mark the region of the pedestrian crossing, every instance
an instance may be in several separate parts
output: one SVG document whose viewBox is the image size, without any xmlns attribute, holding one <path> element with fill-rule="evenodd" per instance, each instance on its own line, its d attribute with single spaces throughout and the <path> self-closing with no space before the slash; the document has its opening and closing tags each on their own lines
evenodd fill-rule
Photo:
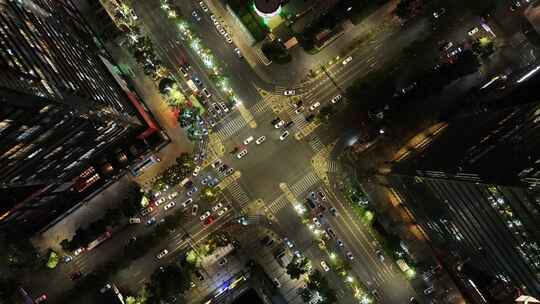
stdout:
<svg viewBox="0 0 540 304">
<path fill-rule="evenodd" d="M 249 110 L 254 116 L 259 113 L 263 112 L 267 110 L 269 106 L 269 102 L 268 102 L 264 100 L 261 102 L 259 102 L 251 107 Z"/>
<path fill-rule="evenodd" d="M 250 200 L 248 196 L 245 191 L 241 188 L 240 184 L 235 180 L 230 183 L 226 188 L 226 189 L 232 196 L 234 200 L 238 203 L 240 208 L 242 208 L 249 203 Z"/>
<path fill-rule="evenodd" d="M 309 189 L 314 185 L 320 182 L 320 180 L 317 175 L 313 172 L 310 172 L 293 185 L 290 188 L 290 189 L 294 196 L 298 197 L 299 196 Z"/>
<path fill-rule="evenodd" d="M 340 166 L 338 162 L 330 160 L 330 161 L 327 162 L 328 166 L 328 172 L 338 172 L 339 170 L 339 166 Z"/>
<path fill-rule="evenodd" d="M 268 212 L 275 214 L 276 214 L 282 209 L 288 206 L 289 204 L 289 202 L 284 195 L 281 195 L 271 203 L 270 204 L 266 206 L 265 211 Z"/>
<path fill-rule="evenodd" d="M 222 126 L 216 133 L 218 137 L 222 140 L 223 140 L 234 134 L 247 125 L 247 123 L 242 116 L 239 116 L 222 125 Z"/>
<path fill-rule="evenodd" d="M 308 123 L 305 118 L 303 114 L 296 114 L 294 111 L 290 110 L 289 115 L 294 123 L 294 126 L 299 130 L 303 129 Z"/>
<path fill-rule="evenodd" d="M 317 152 L 323 149 L 324 147 L 324 146 L 320 140 L 317 136 L 313 136 L 309 141 L 309 144 L 314 151 Z"/>
</svg>

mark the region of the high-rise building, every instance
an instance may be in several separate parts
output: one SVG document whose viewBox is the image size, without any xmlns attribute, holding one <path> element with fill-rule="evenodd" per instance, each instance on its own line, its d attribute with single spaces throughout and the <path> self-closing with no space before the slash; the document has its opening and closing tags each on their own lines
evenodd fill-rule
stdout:
<svg viewBox="0 0 540 304">
<path fill-rule="evenodd" d="M 44 223 L 70 205 L 60 204 L 55 199 L 56 194 L 69 189 L 80 174 L 87 184 L 98 179 L 92 162 L 123 140 L 145 128 L 121 82 L 109 72 L 111 66 L 106 54 L 99 49 L 91 31 L 69 0 L 0 0 L 0 167 L 0 190 L 3 194 L 0 203 L 0 226 L 11 223 Z"/>
<path fill-rule="evenodd" d="M 459 270 L 469 288 L 487 291 L 482 296 L 490 303 L 497 303 L 496 290 L 507 290 L 500 286 L 514 286 L 531 295 L 540 296 L 540 193 L 538 185 L 540 173 L 540 95 L 538 91 L 539 79 L 534 79 L 525 84 L 525 78 L 509 78 L 502 84 L 497 84 L 501 79 L 492 82 L 494 89 L 484 88 L 485 92 L 474 96 L 470 101 L 475 106 L 462 112 L 449 122 L 449 126 L 431 144 L 411 153 L 409 157 L 394 164 L 392 171 L 387 177 L 395 193 L 401 198 L 404 205 L 439 254 L 444 253 L 443 259 L 458 261 L 452 265 L 453 270 Z"/>
</svg>

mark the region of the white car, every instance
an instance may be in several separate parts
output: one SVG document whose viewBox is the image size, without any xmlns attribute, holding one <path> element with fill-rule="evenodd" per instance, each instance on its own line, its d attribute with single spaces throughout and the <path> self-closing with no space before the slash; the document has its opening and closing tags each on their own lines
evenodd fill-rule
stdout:
<svg viewBox="0 0 540 304">
<path fill-rule="evenodd" d="M 168 254 L 168 250 L 167 249 L 163 249 L 159 254 L 157 254 L 156 258 L 159 259 L 161 259 Z"/>
<path fill-rule="evenodd" d="M 76 256 L 77 256 L 81 254 L 81 253 L 85 251 L 85 248 L 83 247 L 81 247 L 77 249 L 72 253 Z"/>
<path fill-rule="evenodd" d="M 295 94 L 295 90 L 291 89 L 289 90 L 285 90 L 284 93 L 285 96 L 291 96 Z"/>
<path fill-rule="evenodd" d="M 342 61 L 343 66 L 344 65 L 345 65 L 351 62 L 352 60 L 352 56 L 350 56 L 346 58 Z"/>
<path fill-rule="evenodd" d="M 289 131 L 285 131 L 281 134 L 280 139 L 282 141 L 286 138 L 288 137 L 289 133 Z"/>
<path fill-rule="evenodd" d="M 296 108 L 295 112 L 296 114 L 300 114 L 304 109 L 304 106 L 299 106 L 301 107 Z"/>
<path fill-rule="evenodd" d="M 243 58 L 243 56 L 239 48 L 235 48 L 234 51 L 239 58 Z"/>
<path fill-rule="evenodd" d="M 256 141 L 257 146 L 258 145 L 262 143 L 266 140 L 266 137 L 264 136 L 259 137 Z"/>
<path fill-rule="evenodd" d="M 194 169 L 193 174 L 193 176 L 197 176 L 201 169 L 201 168 L 200 166 L 196 166 Z"/>
<path fill-rule="evenodd" d="M 211 215 L 211 212 L 209 211 L 207 211 L 200 216 L 200 220 L 203 221 Z"/>
<path fill-rule="evenodd" d="M 192 210 L 192 214 L 193 216 L 197 215 L 197 214 L 199 207 L 196 203 L 194 206 L 193 204 Z"/>
<path fill-rule="evenodd" d="M 221 216 L 230 209 L 226 206 L 224 207 L 220 210 L 218 211 L 217 215 L 220 216 Z"/>
<path fill-rule="evenodd" d="M 170 203 L 164 206 L 164 210 L 167 210 L 173 208 L 175 206 L 175 202 L 170 202 Z"/>
<path fill-rule="evenodd" d="M 233 41 L 230 35 L 229 35 L 226 31 L 225 34 L 223 34 L 226 40 L 230 45 L 231 43 L 232 45 Z"/>
<path fill-rule="evenodd" d="M 137 217 L 132 217 L 134 218 L 130 218 L 129 221 L 130 224 L 136 224 L 141 223 L 141 219 Z"/>
<path fill-rule="evenodd" d="M 254 140 L 254 137 L 252 136 L 250 136 L 243 141 L 244 145 L 247 145 Z"/>
<path fill-rule="evenodd" d="M 158 206 L 166 201 L 165 197 L 163 197 L 161 198 L 155 202 L 155 205 Z"/>
<path fill-rule="evenodd" d="M 214 211 L 214 212 L 218 210 L 223 207 L 223 205 L 221 202 L 216 205 L 212 207 L 212 211 Z"/>
<path fill-rule="evenodd" d="M 330 269 L 326 262 L 324 260 L 320 262 L 321 267 L 322 267 L 325 272 L 328 272 Z"/>
<path fill-rule="evenodd" d="M 213 167 L 211 168 L 214 168 L 219 167 L 222 163 L 223 162 L 219 159 L 217 159 L 217 160 L 213 162 L 211 166 Z"/>
<path fill-rule="evenodd" d="M 213 14 L 212 15 L 211 13 L 210 18 L 212 21 L 216 21 L 217 20 L 217 16 Z M 199 2 L 202 3 L 204 2 Z"/>
<path fill-rule="evenodd" d="M 337 104 L 336 103 L 342 100 L 342 96 L 339 94 L 335 96 L 331 99 L 331 103 L 333 104 Z"/>
<path fill-rule="evenodd" d="M 193 11 L 192 14 L 193 18 L 197 21 L 201 21 L 202 18 L 198 15 L 196 11 Z"/>
<path fill-rule="evenodd" d="M 248 153 L 247 149 L 242 150 L 240 153 L 237 154 L 237 158 L 240 159 L 244 157 L 244 156 L 248 154 Z"/>
<path fill-rule="evenodd" d="M 347 258 L 350 260 L 354 260 L 354 256 L 353 256 L 352 252 L 348 251 L 346 254 Z"/>
<path fill-rule="evenodd" d="M 221 35 L 225 35 L 226 33 L 226 32 L 220 24 L 219 23 L 216 27 L 218 31 Z"/>
<path fill-rule="evenodd" d="M 312 218 L 313 223 L 318 227 L 321 227 L 321 224 L 317 218 L 318 217 L 313 217 L 315 218 Z"/>
<path fill-rule="evenodd" d="M 193 202 L 193 199 L 191 198 L 189 198 L 181 204 L 183 205 L 181 206 L 185 207 Z"/>
<path fill-rule="evenodd" d="M 172 193 L 167 197 L 170 199 L 172 199 L 178 196 L 178 192 L 174 192 Z"/>
<path fill-rule="evenodd" d="M 468 31 L 468 35 L 471 36 L 472 36 L 478 32 L 479 31 L 478 27 L 476 27 Z"/>
<path fill-rule="evenodd" d="M 313 111 L 319 107 L 320 106 L 320 102 L 316 102 L 312 104 L 309 109 L 312 111 Z"/>
<path fill-rule="evenodd" d="M 204 12 L 208 12 L 209 11 L 208 8 L 203 1 L 200 1 L 199 4 Z"/>
<path fill-rule="evenodd" d="M 276 288 L 280 288 L 281 286 L 281 284 L 279 280 L 277 279 L 279 278 L 275 278 L 272 280 L 274 284 L 276 287 Z"/>
<path fill-rule="evenodd" d="M 277 129 L 278 129 L 282 127 L 285 123 L 285 121 L 281 120 L 273 126 Z"/>
</svg>

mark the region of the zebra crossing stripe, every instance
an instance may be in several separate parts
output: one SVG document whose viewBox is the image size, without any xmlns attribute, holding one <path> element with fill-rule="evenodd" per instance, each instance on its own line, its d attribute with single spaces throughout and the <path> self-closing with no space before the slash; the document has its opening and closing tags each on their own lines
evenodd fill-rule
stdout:
<svg viewBox="0 0 540 304">
<path fill-rule="evenodd" d="M 248 203 L 249 203 L 249 197 L 241 187 L 236 181 L 234 181 L 230 183 L 226 189 L 230 192 L 233 197 L 240 205 L 240 207 L 242 207 Z"/>
<path fill-rule="evenodd" d="M 269 106 L 269 104 L 268 103 L 263 101 L 264 102 L 260 102 L 251 107 L 249 110 L 252 114 L 256 114 L 265 111 Z"/>
<path fill-rule="evenodd" d="M 318 137 L 313 137 L 309 142 L 310 146 L 316 151 L 319 151 L 323 149 L 324 147 L 324 146 L 320 141 Z"/>
<path fill-rule="evenodd" d="M 320 181 L 318 177 L 312 172 L 311 172 L 305 176 L 300 180 L 290 187 L 291 191 L 295 196 L 299 196 L 314 185 Z"/>
<path fill-rule="evenodd" d="M 243 119 L 244 118 L 240 116 L 225 124 L 225 125 L 216 132 L 218 136 L 218 138 L 222 139 L 222 140 L 232 135 L 237 132 L 241 129 L 246 126 L 247 122 Z"/>
<path fill-rule="evenodd" d="M 287 200 L 284 196 L 281 196 L 275 200 L 269 205 L 268 205 L 266 209 L 272 213 L 276 214 L 282 209 L 286 207 L 287 207 L 289 202 Z"/>
<path fill-rule="evenodd" d="M 339 170 L 339 164 L 335 161 L 328 161 L 328 171 L 331 172 L 338 172 Z"/>
</svg>

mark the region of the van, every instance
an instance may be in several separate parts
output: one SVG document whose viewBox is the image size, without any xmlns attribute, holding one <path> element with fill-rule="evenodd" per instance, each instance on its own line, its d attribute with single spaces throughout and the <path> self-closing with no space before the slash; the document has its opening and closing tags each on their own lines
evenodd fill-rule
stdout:
<svg viewBox="0 0 540 304">
<path fill-rule="evenodd" d="M 137 224 L 141 223 L 141 219 L 137 217 L 132 217 L 134 218 L 130 218 L 129 221 L 130 224 Z"/>
</svg>

